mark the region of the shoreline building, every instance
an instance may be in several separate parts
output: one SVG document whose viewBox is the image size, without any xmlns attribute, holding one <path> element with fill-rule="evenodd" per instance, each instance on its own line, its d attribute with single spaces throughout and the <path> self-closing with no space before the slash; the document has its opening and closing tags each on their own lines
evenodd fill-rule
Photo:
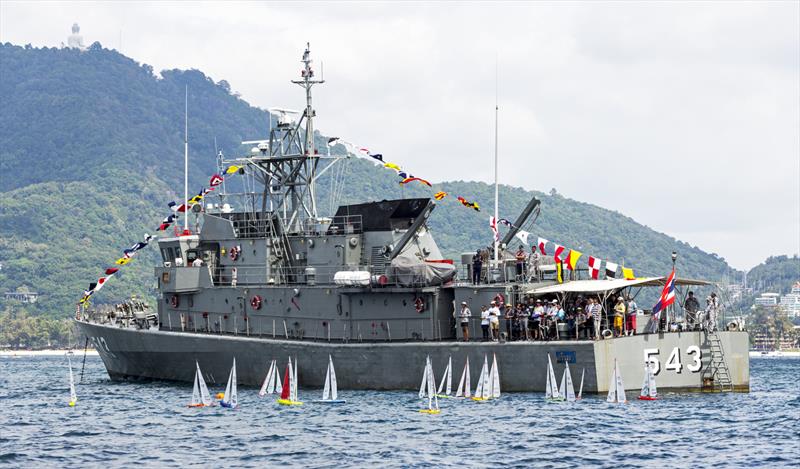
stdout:
<svg viewBox="0 0 800 469">
<path fill-rule="evenodd" d="M 777 293 L 766 292 L 768 293 L 762 293 L 759 297 L 755 298 L 754 302 L 756 306 L 774 307 L 778 306 L 780 295 Z"/>
<path fill-rule="evenodd" d="M 800 317 L 800 282 L 796 282 L 793 286 L 790 293 L 783 296 L 780 300 L 780 308 L 784 310 L 790 318 Z"/>
</svg>

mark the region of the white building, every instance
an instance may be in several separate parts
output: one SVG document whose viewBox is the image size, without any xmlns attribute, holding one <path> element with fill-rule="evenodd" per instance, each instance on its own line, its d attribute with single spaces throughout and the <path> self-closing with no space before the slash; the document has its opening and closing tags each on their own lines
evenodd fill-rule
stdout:
<svg viewBox="0 0 800 469">
<path fill-rule="evenodd" d="M 780 299 L 780 307 L 786 312 L 789 317 L 800 317 L 800 282 L 798 282 L 793 285 L 791 292 Z"/>
<path fill-rule="evenodd" d="M 778 305 L 780 295 L 777 293 L 763 293 L 755 299 L 755 305 L 761 306 L 765 306 L 769 307 Z"/>
</svg>

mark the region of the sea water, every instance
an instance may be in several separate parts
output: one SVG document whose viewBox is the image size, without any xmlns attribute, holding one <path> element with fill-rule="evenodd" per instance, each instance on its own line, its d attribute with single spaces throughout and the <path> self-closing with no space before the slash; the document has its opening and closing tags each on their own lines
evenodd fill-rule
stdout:
<svg viewBox="0 0 800 469">
<path fill-rule="evenodd" d="M 76 385 L 79 398 L 76 408 L 68 407 L 67 357 L 0 357 L 0 466 L 17 467 L 199 466 L 204 467 L 328 467 L 332 466 L 381 467 L 614 467 L 798 467 L 800 448 L 798 437 L 800 414 L 800 359 L 751 359 L 751 393 L 714 394 L 662 394 L 657 402 L 636 401 L 637 392 L 628 391 L 629 404 L 608 404 L 603 396 L 586 396 L 576 403 L 547 403 L 542 393 L 508 393 L 487 402 L 441 399 L 441 415 L 418 414 L 424 404 L 415 391 L 399 392 L 340 391 L 343 406 L 310 403 L 322 395 L 319 389 L 300 389 L 299 397 L 307 403 L 301 407 L 279 407 L 272 396 L 258 398 L 258 389 L 239 387 L 239 409 L 185 407 L 191 398 L 192 386 L 159 382 L 110 382 L 99 357 L 87 357 L 83 380 Z M 79 380 L 82 355 L 72 359 Z M 212 387 L 212 395 L 223 390 Z"/>
</svg>

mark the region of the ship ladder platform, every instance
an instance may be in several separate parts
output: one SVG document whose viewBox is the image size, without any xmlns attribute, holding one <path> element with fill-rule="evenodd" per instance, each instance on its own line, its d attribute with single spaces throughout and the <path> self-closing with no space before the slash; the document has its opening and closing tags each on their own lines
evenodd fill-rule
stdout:
<svg viewBox="0 0 800 469">
<path fill-rule="evenodd" d="M 706 338 L 708 344 L 710 355 L 710 360 L 704 371 L 703 378 L 703 389 L 719 392 L 733 392 L 733 385 L 729 370 L 725 358 L 724 350 L 719 336 L 716 330 L 705 330 Z"/>
</svg>

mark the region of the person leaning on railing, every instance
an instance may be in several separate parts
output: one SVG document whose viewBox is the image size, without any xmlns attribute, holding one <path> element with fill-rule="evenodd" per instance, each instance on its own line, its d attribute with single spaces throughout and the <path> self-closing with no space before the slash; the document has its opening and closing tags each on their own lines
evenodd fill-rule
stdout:
<svg viewBox="0 0 800 469">
<path fill-rule="evenodd" d="M 488 341 L 489 339 L 490 318 L 490 314 L 487 309 L 486 305 L 482 305 L 481 308 L 480 319 L 481 317 L 482 341 Z"/>
</svg>

